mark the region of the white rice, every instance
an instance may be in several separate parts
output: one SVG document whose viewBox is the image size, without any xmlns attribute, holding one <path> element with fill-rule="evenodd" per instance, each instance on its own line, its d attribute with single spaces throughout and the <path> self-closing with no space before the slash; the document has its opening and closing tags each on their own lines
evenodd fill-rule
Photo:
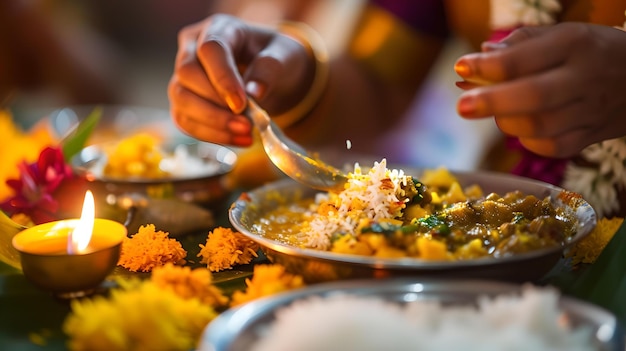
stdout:
<svg viewBox="0 0 626 351">
<path fill-rule="evenodd" d="M 477 300 L 477 306 L 444 306 L 433 300 L 418 300 L 402 305 L 375 297 L 341 294 L 324 298 L 316 296 L 297 301 L 276 311 L 276 318 L 267 331 L 266 335 L 255 343 L 252 351 L 323 351 L 411 350 L 446 351 L 450 350 L 477 351 L 525 350 L 534 351 L 573 351 L 594 350 L 590 328 L 585 327 L 573 328 L 567 325 L 563 312 L 558 307 L 559 293 L 554 289 L 526 285 L 520 295 L 502 295 L 492 298 L 483 297 Z"/>
<path fill-rule="evenodd" d="M 397 217 L 401 215 L 396 206 L 391 206 L 399 202 L 398 195 L 402 185 L 406 185 L 408 177 L 402 170 L 388 169 L 386 163 L 386 159 L 382 159 L 381 162 L 375 162 L 372 168 L 364 175 L 359 164 L 355 164 L 354 171 L 348 174 L 348 179 L 345 189 L 339 193 L 318 194 L 316 198 L 316 204 L 325 201 L 331 200 L 338 211 L 322 215 L 314 214 L 315 208 L 310 213 L 311 219 L 308 227 L 303 228 L 298 238 L 305 247 L 326 250 L 330 248 L 332 235 L 336 233 L 353 233 L 362 219 L 370 219 L 375 221 Z M 361 204 L 360 208 L 354 208 L 355 202 Z"/>
</svg>

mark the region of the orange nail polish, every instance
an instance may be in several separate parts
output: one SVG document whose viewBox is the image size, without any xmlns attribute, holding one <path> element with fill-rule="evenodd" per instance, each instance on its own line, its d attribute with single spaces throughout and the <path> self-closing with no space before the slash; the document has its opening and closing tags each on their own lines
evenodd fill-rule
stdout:
<svg viewBox="0 0 626 351">
<path fill-rule="evenodd" d="M 464 78 L 470 77 L 472 74 L 471 69 L 467 62 L 463 60 L 459 60 L 461 61 L 456 62 L 454 66 L 455 72 L 460 76 Z"/>
<path fill-rule="evenodd" d="M 229 107 L 234 113 L 238 113 L 242 111 L 244 107 L 244 105 L 243 101 L 238 95 L 234 94 L 230 95 L 227 95 L 225 98 L 226 102 Z"/>
<path fill-rule="evenodd" d="M 477 105 L 476 97 L 473 95 L 467 95 L 461 97 L 457 105 L 457 110 L 460 115 L 466 117 L 472 117 L 476 112 L 477 108 L 476 103 Z"/>
</svg>

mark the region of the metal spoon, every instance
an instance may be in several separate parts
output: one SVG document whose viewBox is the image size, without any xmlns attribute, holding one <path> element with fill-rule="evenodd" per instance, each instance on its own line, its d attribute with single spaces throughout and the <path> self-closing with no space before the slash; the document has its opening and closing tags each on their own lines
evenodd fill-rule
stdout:
<svg viewBox="0 0 626 351">
<path fill-rule="evenodd" d="M 250 118 L 259 131 L 264 149 L 269 158 L 280 170 L 293 179 L 305 185 L 319 190 L 328 191 L 342 191 L 347 180 L 346 175 L 339 170 L 323 162 L 308 155 L 305 149 L 287 137 L 277 125 L 272 121 L 267 113 L 252 99 L 248 99 L 248 104 L 244 114 Z"/>
</svg>

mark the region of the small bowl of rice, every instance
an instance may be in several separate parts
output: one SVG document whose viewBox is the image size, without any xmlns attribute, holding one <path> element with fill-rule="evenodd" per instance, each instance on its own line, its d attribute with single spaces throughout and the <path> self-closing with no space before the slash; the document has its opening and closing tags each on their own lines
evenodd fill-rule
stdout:
<svg viewBox="0 0 626 351">
<path fill-rule="evenodd" d="M 464 280 L 452 281 L 397 278 L 386 280 L 357 280 L 319 284 L 255 301 L 226 311 L 210 323 L 203 333 L 198 351 L 297 351 L 320 350 L 330 351 L 373 350 L 442 350 L 487 351 L 491 350 L 574 351 L 624 351 L 624 331 L 613 314 L 592 304 L 562 296 L 556 288 L 527 284 L 521 285 L 481 280 Z"/>
</svg>

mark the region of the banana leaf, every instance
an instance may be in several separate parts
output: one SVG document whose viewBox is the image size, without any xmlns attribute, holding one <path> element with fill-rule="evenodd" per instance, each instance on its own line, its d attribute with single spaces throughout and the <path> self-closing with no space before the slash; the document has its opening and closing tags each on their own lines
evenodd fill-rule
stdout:
<svg viewBox="0 0 626 351">
<path fill-rule="evenodd" d="M 4 212 L 0 211 L 0 263 L 3 263 L 17 270 L 21 271 L 21 266 L 19 254 L 16 249 L 12 245 L 12 240 L 14 236 L 25 228 L 9 218 Z M 0 269 L 1 273 L 5 269 Z"/>
<path fill-rule="evenodd" d="M 602 307 L 614 313 L 621 324 L 626 327 L 626 221 L 614 235 L 596 261 L 592 264 L 561 276 L 553 283 L 561 288 L 564 294 L 590 302 Z"/>
</svg>

